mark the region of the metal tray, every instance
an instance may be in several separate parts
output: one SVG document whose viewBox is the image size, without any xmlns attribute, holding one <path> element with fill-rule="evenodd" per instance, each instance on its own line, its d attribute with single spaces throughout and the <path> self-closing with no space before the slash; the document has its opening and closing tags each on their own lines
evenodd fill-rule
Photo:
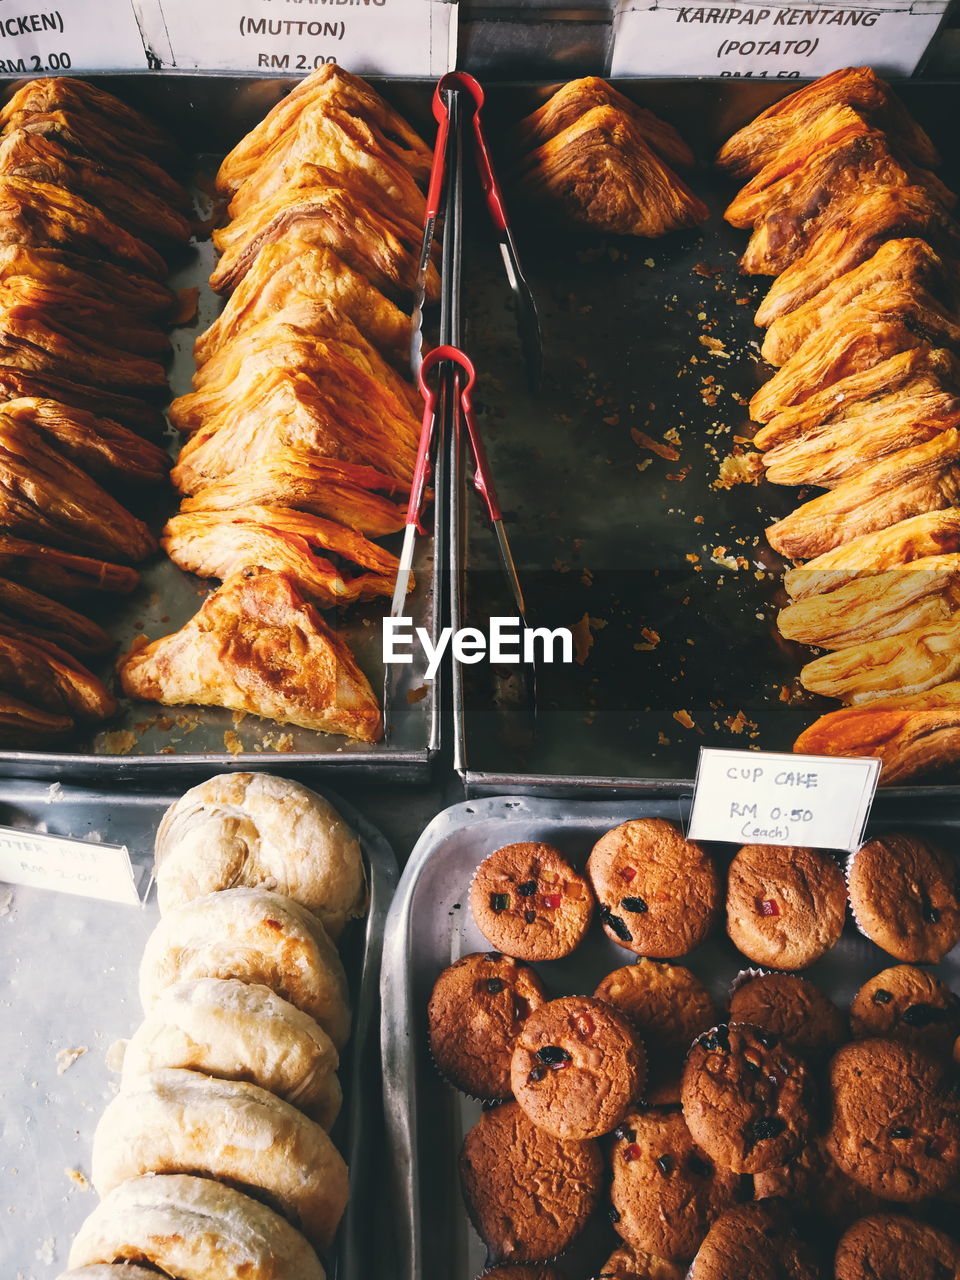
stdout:
<svg viewBox="0 0 960 1280">
<path fill-rule="evenodd" d="M 766 483 L 716 488 L 722 460 L 754 432 L 745 404 L 771 371 L 760 359 L 753 313 L 770 280 L 738 274 L 746 234 L 724 223 L 720 214 L 737 187 L 707 167 L 721 141 L 797 84 L 726 80 L 617 80 L 617 87 L 677 126 L 702 161 L 688 181 L 712 211 L 705 228 L 652 241 L 567 232 L 523 220 L 522 200 L 511 201 L 522 256 L 542 312 L 545 364 L 542 395 L 534 399 L 525 385 L 503 274 L 475 197 L 468 203 L 462 290 L 465 346 L 479 370 L 476 399 L 533 625 L 588 627 L 593 646 L 582 664 L 538 666 L 538 722 L 532 744 L 517 706 L 516 669 L 480 665 L 453 669 L 455 760 L 471 794 L 654 791 L 676 794 L 689 785 L 701 745 L 789 750 L 799 731 L 839 703 L 803 692 L 795 677 L 812 652 L 777 635 L 775 616 L 786 600 L 780 581 L 784 561 L 765 544 L 763 529 L 797 504 L 797 490 Z M 494 545 L 454 452 L 450 550 L 462 573 L 453 580 L 452 625 L 483 625 L 488 615 L 516 612 L 502 587 Z M 960 153 L 949 123 L 958 108 L 957 86 L 906 81 L 896 89 L 944 150 L 946 179 L 956 187 Z M 488 93 L 490 133 L 497 138 L 548 95 L 547 87 L 528 85 L 492 86 Z M 662 442 L 668 432 L 679 456 L 668 461 L 633 442 L 631 428 Z"/>
<path fill-rule="evenodd" d="M 205 769 L 273 769 L 298 775 L 319 770 L 371 774 L 387 779 L 427 778 L 430 761 L 440 746 L 440 717 L 436 683 L 425 683 L 422 653 L 400 671 L 388 740 L 373 745 L 212 708 L 169 707 L 123 700 L 118 714 L 94 735 L 74 739 L 66 749 L 38 751 L 0 751 L 0 773 L 22 777 L 69 778 L 73 781 L 137 779 L 156 786 L 158 778 L 187 777 Z M 211 213 L 212 180 L 222 156 L 282 97 L 294 81 L 233 76 L 152 72 L 90 77 L 171 130 L 185 149 L 201 218 Z M 212 584 L 178 569 L 160 552 L 142 567 L 142 583 L 132 595 L 89 607 L 126 653 L 137 634 L 154 639 L 179 629 L 197 610 Z M 222 302 L 206 284 L 217 254 L 208 235 L 194 242 L 175 267 L 170 281 L 174 288 L 200 288 L 197 320 L 172 332 L 173 354 L 168 378 L 174 396 L 187 393 L 194 370 L 193 341 L 218 315 Z M 414 625 L 438 632 L 442 556 L 434 555 L 442 537 L 445 477 L 442 458 L 435 478 L 434 537 L 419 539 L 415 562 L 417 585 L 409 600 Z M 381 600 L 338 611 L 335 623 L 354 652 L 379 700 L 383 686 L 380 621 L 386 606 Z M 389 80 L 376 86 L 431 138 L 431 82 Z M 178 496 L 170 490 L 138 513 L 156 533 L 178 506 Z M 111 659 L 97 672 L 112 684 Z M 384 544 L 399 552 L 397 534 Z"/>
<path fill-rule="evenodd" d="M 117 1078 L 105 1067 L 104 1054 L 115 1039 L 129 1037 L 142 1017 L 137 990 L 137 974 L 144 945 L 159 917 L 155 896 L 141 909 L 39 890 L 0 885 L 0 969 L 5 975 L 3 1000 L 5 1062 L 0 1082 L 1 1127 L 0 1191 L 6 1208 L 0 1220 L 0 1271 L 11 1280 L 50 1280 L 64 1270 L 71 1240 L 96 1203 L 95 1193 L 69 1179 L 70 1169 L 89 1177 L 92 1134 L 105 1105 L 115 1093 Z M 383 929 L 398 875 L 394 853 L 380 832 L 345 802 L 329 792 L 327 797 L 359 834 L 369 876 L 372 902 L 365 923 L 348 928 L 341 945 L 354 1011 L 353 1032 L 340 1064 L 346 1102 L 333 1134 L 350 1167 L 351 1198 L 329 1261 L 334 1280 L 362 1280 L 377 1273 L 371 1222 L 378 1211 L 378 1136 L 382 1129 L 377 1007 Z M 147 881 L 152 866 L 154 833 L 163 813 L 179 792 L 105 795 L 79 788 L 1 781 L 0 823 L 21 829 L 127 845 L 135 870 Z M 57 1052 L 85 1045 L 87 1052 L 62 1074 L 57 1074 Z"/>
<path fill-rule="evenodd" d="M 424 832 L 404 870 L 387 922 L 383 951 L 382 1040 L 385 1109 L 392 1151 L 398 1238 L 396 1280 L 475 1280 L 485 1266 L 485 1250 L 471 1227 L 460 1194 L 457 1161 L 463 1137 L 479 1117 L 481 1108 L 441 1080 L 429 1055 L 426 1011 L 432 985 L 441 970 L 463 955 L 490 948 L 474 925 L 468 902 L 469 885 L 478 862 L 507 843 L 528 841 L 553 843 L 579 867 L 600 835 L 630 818 L 662 817 L 684 825 L 690 809 L 687 800 L 666 799 L 611 802 L 494 797 L 456 805 L 439 814 Z M 844 1009 L 865 979 L 896 962 L 849 926 L 831 953 L 805 972 Z M 635 957 L 609 940 L 595 923 L 586 941 L 571 957 L 535 966 L 551 995 L 592 992 L 601 977 Z M 960 850 L 960 801 L 929 802 L 921 811 L 896 802 L 888 792 L 876 802 L 867 835 L 904 827 L 945 839 L 947 846 Z M 732 979 L 749 964 L 719 932 L 683 961 L 705 982 L 722 1010 Z M 595 1274 L 616 1244 L 612 1229 L 599 1212 L 582 1240 L 557 1265 L 562 1275 L 572 1280 Z M 960 945 L 936 969 L 956 989 L 960 979 Z M 737 846 L 711 845 L 720 860 L 731 857 Z"/>
</svg>

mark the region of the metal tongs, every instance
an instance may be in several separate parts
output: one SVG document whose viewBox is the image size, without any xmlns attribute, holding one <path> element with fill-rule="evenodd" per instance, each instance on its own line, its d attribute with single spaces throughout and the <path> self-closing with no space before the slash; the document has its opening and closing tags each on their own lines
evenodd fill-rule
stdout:
<svg viewBox="0 0 960 1280">
<path fill-rule="evenodd" d="M 431 455 L 437 424 L 440 389 L 427 382 L 427 376 L 437 365 L 444 364 L 454 375 L 458 419 L 466 432 L 474 462 L 474 486 L 483 501 L 496 536 L 501 560 L 523 627 L 527 628 L 524 598 L 505 528 L 492 474 L 473 408 L 472 393 L 476 378 L 473 364 L 462 351 L 449 344 L 432 349 L 422 360 L 418 376 L 419 389 L 425 402 L 417 458 L 411 488 L 398 572 L 390 613 L 391 617 L 401 617 L 410 583 L 416 535 L 428 533 L 422 521 L 426 490 L 432 472 Z"/>
<path fill-rule="evenodd" d="M 433 96 L 433 112 L 438 128 L 427 195 L 423 238 L 415 291 L 411 338 L 411 363 L 414 374 L 419 375 L 422 358 L 422 327 L 426 285 L 441 196 L 444 189 L 450 127 L 450 99 L 452 94 L 463 95 L 474 105 L 471 115 L 475 156 L 480 183 L 496 234 L 508 281 L 515 299 L 517 326 L 531 390 L 535 393 L 539 390 L 542 370 L 542 340 L 539 316 L 534 296 L 524 274 L 506 212 L 502 191 L 493 166 L 481 117 L 485 96 L 482 87 L 474 77 L 462 72 L 451 72 L 440 78 Z"/>
</svg>

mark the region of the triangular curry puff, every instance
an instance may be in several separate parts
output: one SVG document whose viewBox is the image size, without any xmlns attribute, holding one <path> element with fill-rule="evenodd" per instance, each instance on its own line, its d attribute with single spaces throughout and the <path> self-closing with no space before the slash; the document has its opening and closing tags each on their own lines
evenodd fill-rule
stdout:
<svg viewBox="0 0 960 1280">
<path fill-rule="evenodd" d="M 209 705 L 247 712 L 277 721 L 374 742 L 382 736 L 381 713 L 373 692 L 344 641 L 331 630 L 286 574 L 249 567 L 227 579 L 206 601 L 196 616 L 178 632 L 131 652 L 119 667 L 123 690 L 128 696 L 169 705 Z"/>
<path fill-rule="evenodd" d="M 615 107 L 603 106 L 590 110 L 562 132 L 532 152 L 523 161 L 517 174 L 525 195 L 573 225 L 615 234 L 656 237 L 705 222 L 709 211 L 678 176 L 655 154 L 629 117 Z"/>
</svg>

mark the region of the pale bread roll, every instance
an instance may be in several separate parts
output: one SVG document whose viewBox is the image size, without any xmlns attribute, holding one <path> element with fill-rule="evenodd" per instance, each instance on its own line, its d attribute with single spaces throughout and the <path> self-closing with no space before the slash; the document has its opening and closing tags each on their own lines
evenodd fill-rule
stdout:
<svg viewBox="0 0 960 1280">
<path fill-rule="evenodd" d="M 70 1251 L 69 1266 L 75 1268 L 106 1261 L 128 1260 L 147 1264 L 178 1280 L 325 1280 L 325 1272 L 308 1241 L 275 1212 L 244 1194 L 214 1181 L 191 1175 L 139 1177 L 119 1186 L 97 1206 L 82 1225 Z"/>
<path fill-rule="evenodd" d="M 140 995 L 145 1011 L 150 1012 L 166 988 L 181 980 L 204 977 L 232 978 L 264 985 L 315 1019 L 341 1049 L 348 1039 L 350 1024 L 347 984 L 338 953 L 319 920 L 287 898 L 268 891 L 241 888 L 212 893 L 174 909 L 163 916 L 147 942 L 140 969 Z"/>
<path fill-rule="evenodd" d="M 96 1264 L 71 1270 L 60 1275 L 57 1280 L 157 1280 L 158 1273 L 153 1270 L 149 1271 L 139 1266 L 120 1263 L 116 1264 Z"/>
<path fill-rule="evenodd" d="M 161 913 L 207 893 L 234 887 L 259 887 L 288 896 L 319 917 L 332 938 L 337 939 L 348 919 L 364 913 L 367 897 L 361 850 L 356 835 L 325 799 L 297 782 L 264 774 L 239 773 L 218 775 L 191 789 L 166 810 L 158 829 L 155 844 L 156 880 Z"/>
<path fill-rule="evenodd" d="M 342 1095 L 337 1077 L 338 1055 L 331 1039 L 313 1019 L 262 985 L 248 985 L 235 979 L 202 978 L 180 982 L 166 989 L 126 1046 L 123 1060 L 121 1089 L 130 1090 L 136 1078 L 161 1068 L 182 1068 L 196 1070 L 218 1078 L 251 1082 L 291 1103 L 329 1130 L 339 1112 Z"/>
<path fill-rule="evenodd" d="M 196 1072 L 168 1069 L 141 1076 L 109 1103 L 93 1135 L 92 1180 L 99 1194 L 106 1195 L 121 1183 L 145 1174 L 198 1173 L 262 1193 L 319 1251 L 329 1247 L 348 1199 L 349 1181 L 346 1164 L 324 1130 L 290 1105 L 257 1086 L 243 1082 L 218 1080 Z"/>
</svg>

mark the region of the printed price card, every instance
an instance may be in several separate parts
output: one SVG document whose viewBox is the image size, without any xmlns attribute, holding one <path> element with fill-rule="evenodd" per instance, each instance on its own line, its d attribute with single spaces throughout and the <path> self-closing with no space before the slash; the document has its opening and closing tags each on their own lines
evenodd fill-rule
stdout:
<svg viewBox="0 0 960 1280">
<path fill-rule="evenodd" d="M 139 905 L 141 901 L 128 851 L 125 847 L 25 831 L 8 827 L 0 827 L 0 882 L 53 890 L 120 903 Z"/>
<path fill-rule="evenodd" d="M 160 65 L 189 69 L 258 72 L 265 76 L 304 75 L 333 61 L 358 74 L 437 76 L 452 68 L 455 58 L 457 5 L 439 0 L 202 0 L 158 0 L 160 14 L 152 16 L 150 0 L 136 0 L 150 51 Z"/>
<path fill-rule="evenodd" d="M 915 70 L 946 13 L 948 0 L 875 0 L 859 6 L 844 0 L 813 0 L 809 3 L 787 3 L 782 0 L 738 0 L 735 4 L 693 0 L 619 0 L 615 19 L 611 75 L 707 75 L 736 78 L 785 79 L 816 77 L 846 66 L 868 64 L 884 75 L 910 75 Z"/>
<path fill-rule="evenodd" d="M 131 0 L 40 0 L 7 0 L 0 7 L 0 75 L 18 75 L 31 76 L 102 69 L 111 70 L 144 69 L 148 64 L 140 29 Z"/>
<path fill-rule="evenodd" d="M 745 844 L 765 844 L 846 850 L 852 852 L 860 846 L 880 774 L 879 759 L 814 756 L 714 749 L 701 749 L 688 832 L 690 838 Z"/>
</svg>

